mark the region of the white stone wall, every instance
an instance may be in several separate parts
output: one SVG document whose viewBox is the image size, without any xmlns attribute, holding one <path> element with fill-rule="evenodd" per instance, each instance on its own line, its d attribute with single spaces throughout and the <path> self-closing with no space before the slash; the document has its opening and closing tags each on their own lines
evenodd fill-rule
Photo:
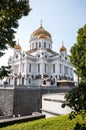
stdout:
<svg viewBox="0 0 86 130">
<path fill-rule="evenodd" d="M 52 117 L 50 116 L 60 115 L 69 114 L 71 111 L 72 110 L 68 107 L 62 108 L 62 102 L 66 100 L 64 98 L 65 94 L 63 93 L 56 93 L 54 94 L 47 94 L 42 96 L 42 111 L 43 109 L 42 113 L 44 114 L 45 112 L 47 118 L 48 117 Z"/>
</svg>

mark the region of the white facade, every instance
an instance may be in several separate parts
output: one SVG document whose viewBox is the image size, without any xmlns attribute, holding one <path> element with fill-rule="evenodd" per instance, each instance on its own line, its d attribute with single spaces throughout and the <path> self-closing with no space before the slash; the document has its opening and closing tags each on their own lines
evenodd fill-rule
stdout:
<svg viewBox="0 0 86 130">
<path fill-rule="evenodd" d="M 65 93 L 54 93 L 52 94 L 46 94 L 42 96 L 42 114 L 45 114 L 46 116 L 46 118 L 53 117 L 54 116 L 67 114 L 71 113 L 71 109 L 70 108 L 66 106 L 65 108 L 62 108 L 62 104 L 64 103 L 65 99 L 64 100 Z"/>
<path fill-rule="evenodd" d="M 50 79 L 51 83 L 51 84 L 55 85 L 56 84 L 56 80 L 63 79 L 73 80 L 74 79 L 73 74 L 73 67 L 71 63 L 70 62 L 69 56 L 67 55 L 67 51 L 63 44 L 61 48 L 60 47 L 60 52 L 59 54 L 56 52 L 52 50 L 52 46 L 53 42 L 52 43 L 52 38 L 49 32 L 46 31 L 41 25 L 38 29 L 31 34 L 30 41 L 29 40 L 30 46 L 30 50 L 28 51 L 23 51 L 22 52 L 21 47 L 18 43 L 15 48 L 13 58 L 11 55 L 8 60 L 8 65 L 11 65 L 13 70 L 8 79 L 8 83 L 11 85 L 20 85 L 18 84 L 24 85 L 35 86 L 39 86 L 43 84 L 43 81 L 45 85 L 46 83 L 46 78 Z"/>
</svg>

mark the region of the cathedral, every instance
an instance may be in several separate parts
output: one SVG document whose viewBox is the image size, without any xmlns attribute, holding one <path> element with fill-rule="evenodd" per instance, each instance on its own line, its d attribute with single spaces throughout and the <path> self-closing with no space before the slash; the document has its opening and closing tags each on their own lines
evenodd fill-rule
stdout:
<svg viewBox="0 0 86 130">
<path fill-rule="evenodd" d="M 10 56 L 8 60 L 8 65 L 11 65 L 12 71 L 7 80 L 9 85 L 26 85 L 30 87 L 31 86 L 42 86 L 47 84 L 48 85 L 56 85 L 57 81 L 60 80 L 64 80 L 62 79 L 73 81 L 74 79 L 73 71 L 73 67 L 70 61 L 69 55 L 67 54 L 67 50 L 65 47 L 63 41 L 60 50 L 59 48 L 59 53 L 56 52 L 52 50 L 52 45 L 53 43 L 51 34 L 46 30 L 44 28 L 41 23 L 40 27 L 31 34 L 29 42 L 30 48 L 30 50 L 26 51 L 22 50 L 22 48 L 18 42 L 15 47 L 13 56 Z"/>
</svg>

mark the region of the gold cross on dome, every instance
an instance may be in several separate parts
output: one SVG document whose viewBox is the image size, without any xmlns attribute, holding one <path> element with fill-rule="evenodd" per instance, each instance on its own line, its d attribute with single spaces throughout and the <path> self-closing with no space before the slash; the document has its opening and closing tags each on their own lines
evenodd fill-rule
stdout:
<svg viewBox="0 0 86 130">
<path fill-rule="evenodd" d="M 41 18 L 40 22 L 40 26 L 42 26 L 42 24 L 43 20 Z"/>
<path fill-rule="evenodd" d="M 64 46 L 64 41 L 62 41 L 62 46 Z"/>
</svg>

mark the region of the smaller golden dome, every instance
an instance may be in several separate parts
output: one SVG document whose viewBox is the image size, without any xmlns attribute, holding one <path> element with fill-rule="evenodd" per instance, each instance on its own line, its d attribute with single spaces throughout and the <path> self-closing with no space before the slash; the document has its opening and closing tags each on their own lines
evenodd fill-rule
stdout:
<svg viewBox="0 0 86 130">
<path fill-rule="evenodd" d="M 21 51 L 22 49 L 20 45 L 18 44 L 20 43 L 16 44 L 15 49 L 17 49 Z"/>
<path fill-rule="evenodd" d="M 62 48 L 61 46 L 60 51 L 67 51 L 67 50 L 64 46 L 63 40 L 62 42 Z"/>
</svg>

